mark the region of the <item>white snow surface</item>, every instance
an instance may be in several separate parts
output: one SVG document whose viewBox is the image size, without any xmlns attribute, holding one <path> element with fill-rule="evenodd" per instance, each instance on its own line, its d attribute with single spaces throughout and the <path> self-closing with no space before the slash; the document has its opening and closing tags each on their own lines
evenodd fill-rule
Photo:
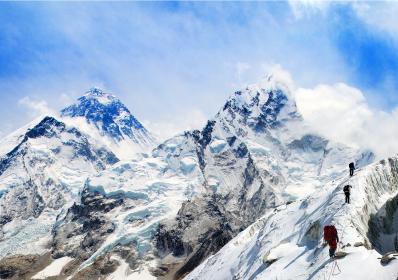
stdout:
<svg viewBox="0 0 398 280">
<path fill-rule="evenodd" d="M 52 263 L 42 270 L 32 277 L 32 279 L 45 279 L 49 277 L 58 276 L 61 272 L 63 268 L 66 265 L 71 261 L 74 259 L 66 256 L 58 259 L 55 259 Z"/>
<path fill-rule="evenodd" d="M 11 151 L 15 146 L 17 146 L 20 141 L 21 141 L 27 130 L 33 127 L 39 123 L 45 116 L 43 115 L 41 116 L 36 118 L 27 124 L 11 133 L 0 140 L 0 157 Z"/>
<path fill-rule="evenodd" d="M 84 117 L 71 117 L 63 116 L 61 119 L 67 124 L 74 127 L 78 127 L 81 131 L 90 136 L 93 141 L 95 141 L 96 145 L 103 146 L 107 147 L 110 150 L 121 160 L 130 160 L 135 158 L 137 154 L 142 153 L 149 153 L 154 146 L 154 140 L 139 130 L 135 131 L 135 138 L 133 139 L 127 137 L 120 141 L 116 141 L 107 135 L 103 135 L 99 129 L 93 124 L 88 122 Z"/>
<path fill-rule="evenodd" d="M 386 267 L 380 264 L 380 254 L 373 249 L 367 249 L 363 246 L 353 247 L 356 242 L 367 242 L 368 218 L 390 198 L 398 195 L 398 186 L 391 183 L 392 178 L 397 174 L 392 174 L 387 163 L 377 163 L 362 169 L 351 178 L 345 177 L 328 183 L 321 189 L 305 198 L 287 205 L 282 205 L 271 212 L 265 215 L 233 239 L 217 253 L 211 256 L 185 278 L 187 280 L 274 279 L 382 279 L 394 280 L 398 275 L 398 260 L 392 260 Z M 348 253 L 346 257 L 333 261 L 329 259 L 327 247 L 322 247 L 323 225 L 334 224 L 338 231 L 340 239 L 338 250 Z M 351 198 L 352 204 L 345 204 L 342 189 L 345 184 L 349 184 L 353 186 Z M 264 261 L 277 260 L 269 265 Z M 308 231 L 312 226 L 311 235 Z M 343 248 L 348 243 L 352 245 Z"/>
<path fill-rule="evenodd" d="M 129 266 L 123 259 L 118 256 L 112 256 L 111 259 L 117 260 L 120 264 L 117 269 L 106 278 L 106 280 L 122 280 L 120 279 L 127 280 L 156 280 L 157 278 L 151 275 L 150 272 L 145 269 L 140 269 L 136 271 L 132 271 L 129 267 Z"/>
</svg>

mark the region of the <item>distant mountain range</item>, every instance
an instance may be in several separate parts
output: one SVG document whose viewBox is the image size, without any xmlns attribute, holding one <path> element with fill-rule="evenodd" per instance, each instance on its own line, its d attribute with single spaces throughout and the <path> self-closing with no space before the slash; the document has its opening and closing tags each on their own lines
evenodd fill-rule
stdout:
<svg viewBox="0 0 398 280">
<path fill-rule="evenodd" d="M 361 150 L 336 143 L 317 134 L 306 123 L 297 109 L 291 89 L 276 75 L 268 75 L 265 79 L 231 95 L 215 116 L 200 130 L 186 131 L 161 143 L 134 117 L 123 103 L 113 95 L 96 88 L 91 89 L 74 104 L 62 110 L 59 116 L 48 116 L 17 131 L 0 142 L 0 278 L 9 279 L 180 279 L 321 279 L 336 263 L 324 261 L 328 251 L 321 247 L 323 225 L 335 222 L 341 235 L 342 245 L 350 254 L 338 264 L 344 268 L 338 277 L 345 279 L 364 278 L 370 271 L 382 279 L 389 279 L 398 269 L 397 261 L 382 267 L 377 258 L 382 253 L 393 250 L 398 227 L 394 221 L 397 214 L 398 166 L 396 157 L 373 165 L 374 156 L 371 151 Z M 353 187 L 353 205 L 343 205 L 341 187 L 349 182 Z M 353 161 L 360 170 L 353 178 L 348 178 L 347 165 Z M 361 258 L 368 268 L 361 267 Z M 350 257 L 354 266 L 350 268 Z"/>
</svg>

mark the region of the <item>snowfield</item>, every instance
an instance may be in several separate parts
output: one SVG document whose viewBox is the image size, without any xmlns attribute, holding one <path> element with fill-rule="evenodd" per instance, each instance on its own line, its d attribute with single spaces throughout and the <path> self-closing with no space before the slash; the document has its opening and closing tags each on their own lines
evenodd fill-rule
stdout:
<svg viewBox="0 0 398 280">
<path fill-rule="evenodd" d="M 32 277 L 32 279 L 46 279 L 46 278 L 60 275 L 61 272 L 64 266 L 65 267 L 70 261 L 74 260 L 72 258 L 68 257 L 63 257 L 53 261 L 53 262 L 44 269 Z"/>
</svg>

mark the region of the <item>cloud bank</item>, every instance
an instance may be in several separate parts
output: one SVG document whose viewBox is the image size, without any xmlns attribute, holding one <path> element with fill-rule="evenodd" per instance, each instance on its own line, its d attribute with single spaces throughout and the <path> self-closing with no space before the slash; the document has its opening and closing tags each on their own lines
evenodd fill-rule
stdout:
<svg viewBox="0 0 398 280">
<path fill-rule="evenodd" d="M 328 85 L 322 84 L 312 88 L 298 88 L 295 93 L 297 105 L 304 118 L 316 131 L 330 139 L 349 145 L 373 150 L 378 157 L 382 158 L 394 155 L 398 153 L 398 141 L 396 141 L 398 134 L 398 108 L 393 109 L 390 113 L 375 109 L 370 107 L 363 93 L 358 89 L 339 82 L 338 84 Z"/>
<path fill-rule="evenodd" d="M 175 131 L 200 125 L 202 119 L 213 117 L 228 96 L 237 89 L 258 81 L 271 65 L 280 64 L 290 73 L 308 102 L 319 102 L 319 106 L 330 106 L 339 115 L 321 116 L 325 124 L 336 117 L 335 123 L 342 124 L 328 131 L 319 125 L 319 129 L 347 142 L 369 137 L 361 131 L 376 119 L 387 123 L 394 118 L 398 101 L 398 47 L 397 18 L 398 2 L 330 2 L 309 0 L 280 2 L 144 2 L 48 3 L 0 3 L 0 99 L 0 132 L 9 133 L 32 119 L 32 115 L 45 111 L 45 104 L 31 104 L 43 100 L 54 110 L 61 109 L 94 85 L 102 85 L 118 96 L 139 120 L 143 120 L 165 137 L 168 131 Z M 326 105 L 312 97 L 317 91 L 325 99 L 330 98 L 330 105 Z M 340 99 L 355 109 L 340 108 L 335 99 Z M 333 135 L 331 131 L 335 131 L 353 124 L 350 130 Z M 306 110 L 312 109 L 309 119 L 316 117 L 316 110 L 309 105 Z M 346 118 L 338 119 L 342 114 Z"/>
<path fill-rule="evenodd" d="M 46 101 L 42 100 L 35 100 L 28 96 L 25 96 L 18 101 L 18 104 L 26 109 L 27 109 L 27 113 L 33 118 L 34 118 L 41 115 L 50 115 L 54 114 L 54 110 L 49 107 Z"/>
</svg>

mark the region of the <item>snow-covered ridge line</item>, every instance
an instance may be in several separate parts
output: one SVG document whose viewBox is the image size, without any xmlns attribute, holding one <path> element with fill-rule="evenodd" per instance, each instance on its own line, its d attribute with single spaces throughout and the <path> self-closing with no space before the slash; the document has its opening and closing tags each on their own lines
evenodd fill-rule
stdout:
<svg viewBox="0 0 398 280">
<path fill-rule="evenodd" d="M 327 224 L 336 224 L 340 237 L 340 248 L 349 254 L 343 259 L 337 261 L 341 271 L 340 275 L 335 275 L 332 279 L 397 279 L 398 261 L 393 261 L 387 266 L 382 266 L 379 259 L 380 255 L 372 246 L 372 234 L 376 230 L 383 233 L 383 228 L 368 228 L 372 216 L 387 202 L 398 195 L 398 158 L 391 158 L 361 169 L 351 178 L 346 177 L 329 183 L 321 193 L 311 195 L 307 198 L 288 205 L 279 207 L 272 213 L 267 214 L 232 240 L 216 254 L 210 257 L 189 275 L 185 279 L 190 280 L 259 279 L 323 279 L 332 269 L 333 263 L 328 260 L 327 249 L 321 246 L 322 240 L 323 226 Z M 353 204 L 344 204 L 342 188 L 346 183 L 353 186 L 351 198 Z M 273 258 L 275 262 L 270 265 L 264 262 Z"/>
</svg>

